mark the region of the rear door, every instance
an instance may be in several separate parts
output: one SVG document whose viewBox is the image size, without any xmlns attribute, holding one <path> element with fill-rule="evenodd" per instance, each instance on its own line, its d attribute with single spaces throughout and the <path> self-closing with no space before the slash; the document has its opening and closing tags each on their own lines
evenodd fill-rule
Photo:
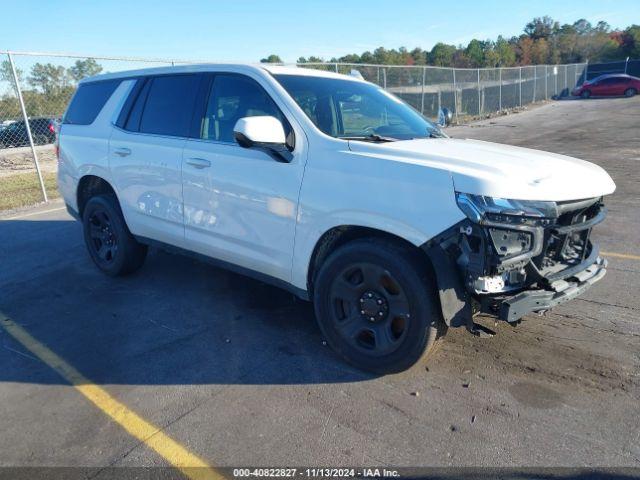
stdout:
<svg viewBox="0 0 640 480">
<path fill-rule="evenodd" d="M 285 107 L 277 102 L 277 97 L 267 91 L 270 86 L 246 75 L 227 73 L 219 73 L 209 77 L 202 98 L 203 106 L 199 121 L 195 122 L 196 138 L 188 140 L 183 155 L 183 180 L 186 244 L 189 249 L 224 261 L 286 281 L 290 279 L 298 197 L 306 158 L 306 138 L 292 116 L 283 114 Z M 233 128 L 239 118 L 258 115 L 274 116 L 282 122 L 291 144 L 295 142 L 290 163 L 281 162 L 265 151 L 240 147 L 233 137 Z"/>
<path fill-rule="evenodd" d="M 124 108 L 111 137 L 109 149 L 109 163 L 124 215 L 132 233 L 181 247 L 184 241 L 182 182 L 182 153 L 188 134 L 199 84 L 202 78 L 202 74 L 175 74 L 143 78 L 139 80 Z"/>
</svg>

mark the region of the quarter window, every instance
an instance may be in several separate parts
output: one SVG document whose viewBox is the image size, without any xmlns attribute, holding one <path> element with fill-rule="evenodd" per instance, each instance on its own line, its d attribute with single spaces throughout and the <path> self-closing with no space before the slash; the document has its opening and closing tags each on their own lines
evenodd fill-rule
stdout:
<svg viewBox="0 0 640 480">
<path fill-rule="evenodd" d="M 87 125 L 91 124 L 95 119 L 104 106 L 107 101 L 122 81 L 119 79 L 81 84 L 78 89 L 65 115 L 63 122 L 64 124 Z"/>
</svg>

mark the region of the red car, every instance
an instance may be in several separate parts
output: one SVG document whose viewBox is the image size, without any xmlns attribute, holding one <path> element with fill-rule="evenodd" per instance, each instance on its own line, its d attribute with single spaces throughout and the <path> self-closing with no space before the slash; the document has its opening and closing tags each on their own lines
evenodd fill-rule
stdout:
<svg viewBox="0 0 640 480">
<path fill-rule="evenodd" d="M 572 95 L 584 98 L 588 98 L 592 96 L 619 96 L 623 95 L 629 97 L 636 95 L 640 89 L 640 78 L 635 77 L 625 74 L 605 74 L 585 82 L 581 85 L 577 87 L 572 91 Z"/>
</svg>

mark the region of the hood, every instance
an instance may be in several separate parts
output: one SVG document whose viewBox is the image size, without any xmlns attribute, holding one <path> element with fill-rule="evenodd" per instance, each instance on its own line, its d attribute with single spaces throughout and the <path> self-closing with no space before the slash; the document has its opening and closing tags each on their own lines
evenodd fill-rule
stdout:
<svg viewBox="0 0 640 480">
<path fill-rule="evenodd" d="M 372 155 L 392 161 L 408 162 L 450 172 L 455 190 L 461 192 L 509 199 L 552 201 L 577 200 L 611 194 L 615 189 L 614 182 L 605 170 L 592 163 L 563 155 L 536 150 L 469 139 L 436 138 L 373 144 L 354 141 L 349 142 L 350 149 L 355 153 Z"/>
</svg>

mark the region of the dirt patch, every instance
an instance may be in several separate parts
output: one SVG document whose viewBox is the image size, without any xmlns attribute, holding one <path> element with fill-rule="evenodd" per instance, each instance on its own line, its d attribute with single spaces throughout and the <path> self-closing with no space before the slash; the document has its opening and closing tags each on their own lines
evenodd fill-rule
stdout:
<svg viewBox="0 0 640 480">
<path fill-rule="evenodd" d="M 17 148 L 12 148 L 0 149 L 0 178 L 13 175 L 17 173 L 26 173 L 31 171 L 35 172 L 35 167 L 32 153 L 30 147 L 21 147 Z M 36 146 L 36 152 L 38 156 L 40 166 L 42 173 L 53 173 L 57 172 L 57 160 L 55 154 L 54 145 Z"/>
<path fill-rule="evenodd" d="M 623 369 L 614 359 L 595 354 L 589 344 L 577 346 L 568 344 L 561 338 L 554 337 L 543 331 L 533 318 L 515 327 L 502 323 L 494 327 L 498 335 L 489 339 L 479 339 L 460 329 L 450 330 L 436 355 L 447 360 L 430 362 L 434 369 L 454 369 L 454 373 L 463 377 L 493 375 L 520 386 L 510 393 L 517 399 L 529 398 L 533 402 L 544 395 L 535 393 L 533 385 L 553 391 L 554 385 L 560 390 L 566 389 L 568 385 L 590 392 L 629 394 L 637 396 L 640 391 L 640 381 L 633 368 Z M 550 320 L 546 318 L 539 320 L 559 323 L 559 327 L 564 329 L 563 320 L 557 318 Z M 549 399 L 555 396 L 547 391 Z M 480 319 L 486 324 L 488 319 Z"/>
</svg>

